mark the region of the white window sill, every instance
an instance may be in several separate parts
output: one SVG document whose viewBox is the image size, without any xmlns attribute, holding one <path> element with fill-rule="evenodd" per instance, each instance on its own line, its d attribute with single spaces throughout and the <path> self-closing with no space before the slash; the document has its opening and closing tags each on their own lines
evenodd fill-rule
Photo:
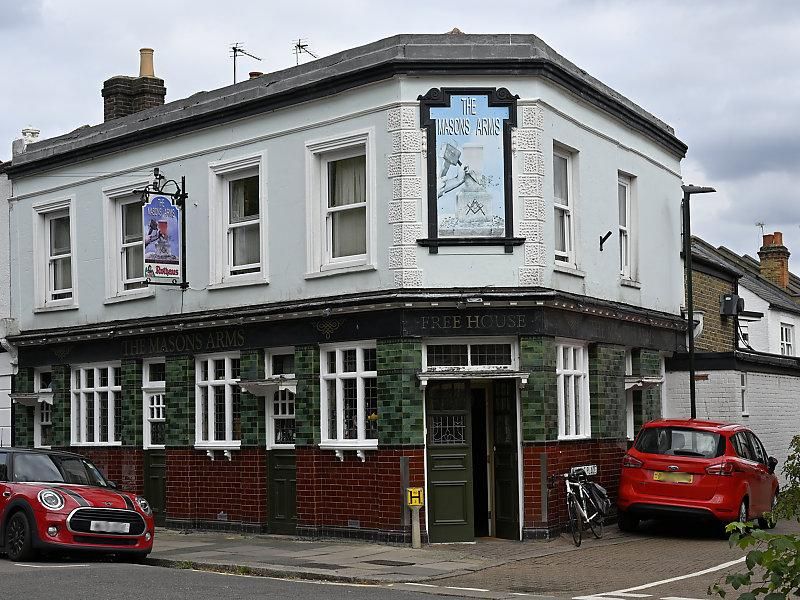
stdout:
<svg viewBox="0 0 800 600">
<path fill-rule="evenodd" d="M 165 445 L 149 445 L 143 447 L 143 450 L 163 450 L 166 448 Z"/>
<path fill-rule="evenodd" d="M 305 274 L 305 279 L 313 279 L 358 272 L 375 271 L 377 270 L 374 264 L 362 264 L 360 265 L 353 265 L 337 267 L 328 266 L 323 270 L 316 272 L 310 272 Z"/>
<path fill-rule="evenodd" d="M 241 446 L 241 441 L 231 441 L 209 442 L 195 442 L 194 448 L 198 450 L 240 450 Z"/>
<path fill-rule="evenodd" d="M 33 311 L 35 313 L 40 313 L 53 312 L 74 310 L 78 310 L 79 306 L 77 303 L 71 303 L 69 304 L 46 305 L 34 307 Z"/>
<path fill-rule="evenodd" d="M 34 446 L 35 449 L 50 450 L 52 446 L 35 445 Z"/>
<path fill-rule="evenodd" d="M 267 450 L 293 450 L 295 449 L 295 445 L 293 444 L 272 444 L 267 446 Z"/>
<path fill-rule="evenodd" d="M 207 286 L 207 290 L 215 290 L 239 287 L 259 285 L 266 285 L 270 282 L 259 273 L 257 276 L 230 276 L 222 281 L 218 281 L 211 283 Z"/>
<path fill-rule="evenodd" d="M 580 435 L 578 436 L 559 436 L 557 441 L 575 441 L 590 440 L 592 435 Z"/>
<path fill-rule="evenodd" d="M 122 447 L 122 441 L 115 441 L 113 442 L 72 442 L 70 445 L 74 447 Z"/>
<path fill-rule="evenodd" d="M 356 440 L 342 441 L 332 440 L 319 443 L 319 448 L 323 450 L 375 450 L 378 446 L 378 440 Z"/>
<path fill-rule="evenodd" d="M 624 287 L 628 287 L 636 289 L 641 289 L 641 283 L 632 279 L 628 278 L 620 278 L 620 285 Z"/>
<path fill-rule="evenodd" d="M 554 272 L 562 273 L 568 275 L 576 277 L 585 278 L 587 273 L 571 265 L 555 263 L 553 267 Z"/>
<path fill-rule="evenodd" d="M 155 297 L 155 289 L 151 288 L 144 288 L 139 290 L 121 293 L 115 296 L 106 297 L 104 301 L 104 305 L 114 304 L 122 302 L 139 300 L 149 298 Z"/>
</svg>

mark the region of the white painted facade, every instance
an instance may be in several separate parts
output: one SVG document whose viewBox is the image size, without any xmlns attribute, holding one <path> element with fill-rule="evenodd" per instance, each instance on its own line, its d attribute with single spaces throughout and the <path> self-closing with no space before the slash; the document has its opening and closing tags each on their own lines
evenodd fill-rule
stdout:
<svg viewBox="0 0 800 600">
<path fill-rule="evenodd" d="M 742 372 L 733 370 L 697 372 L 709 376 L 707 380 L 696 380 L 696 396 L 697 418 L 740 423 L 750 427 L 761 439 L 770 455 L 779 460 L 779 466 L 776 472 L 784 480 L 780 470 L 788 455 L 789 444 L 793 436 L 800 433 L 800 377 L 750 372 L 745 372 L 744 400 L 745 412 L 742 411 Z M 666 386 L 665 418 L 687 418 L 690 412 L 688 376 L 686 372 L 667 372 Z"/>
<path fill-rule="evenodd" d="M 0 340 L 4 339 L 10 324 L 9 320 L 11 315 L 10 302 L 11 282 L 10 275 L 10 237 L 8 199 L 11 195 L 11 185 L 8 179 L 4 174 L 0 174 Z M 12 355 L 0 346 L 0 447 L 11 445 L 11 375 L 13 374 Z"/>
<path fill-rule="evenodd" d="M 760 312 L 764 315 L 760 320 L 747 321 L 742 318 L 741 323 L 745 325 L 749 338 L 749 345 L 756 351 L 782 355 L 781 340 L 781 325 L 788 325 L 792 327 L 795 335 L 800 335 L 800 314 L 792 313 L 773 307 L 766 301 L 747 288 L 740 281 L 739 294 L 745 301 L 745 310 Z M 800 356 L 800 351 L 797 347 L 797 341 L 795 337 L 792 356 Z M 744 348 L 740 340 L 739 347 Z"/>
<path fill-rule="evenodd" d="M 39 174 L 16 177 L 11 209 L 13 308 L 23 331 L 317 297 L 350 292 L 415 287 L 437 288 L 542 286 L 678 315 L 682 294 L 679 202 L 674 198 L 681 182 L 679 158 L 616 119 L 547 82 L 533 77 L 426 77 L 400 77 L 346 91 L 336 95 L 131 148 Z M 434 256 L 415 242 L 427 232 L 426 173 L 417 97 L 434 86 L 505 87 L 519 96 L 518 127 L 513 139 L 514 234 L 527 240 L 510 255 L 500 247 L 444 247 Z M 187 215 L 187 271 L 191 289 L 182 296 L 178 289 L 162 288 L 120 295 L 109 282 L 116 253 L 108 239 L 108 204 L 118 190 L 144 185 L 153 166 L 170 178 L 186 177 L 189 200 Z M 330 272 L 316 272 L 308 266 L 316 230 L 308 213 L 314 202 L 309 163 L 314 143 L 356 136 L 366 135 L 373 192 L 368 221 L 371 248 L 366 263 Z M 215 166 L 257 156 L 265 200 L 264 245 L 266 252 L 263 277 L 238 286 L 219 285 L 211 259 L 221 243 L 214 238 Z M 36 305 L 35 277 L 41 277 L 41 252 L 36 252 L 37 207 L 60 202 L 70 207 L 74 236 L 73 276 L 75 303 L 43 310 Z M 553 145 L 571 150 L 574 162 L 576 268 L 554 267 Z M 617 181 L 621 173 L 632 178 L 632 281 L 621 281 L 616 234 L 600 253 L 599 236 L 618 231 Z"/>
</svg>

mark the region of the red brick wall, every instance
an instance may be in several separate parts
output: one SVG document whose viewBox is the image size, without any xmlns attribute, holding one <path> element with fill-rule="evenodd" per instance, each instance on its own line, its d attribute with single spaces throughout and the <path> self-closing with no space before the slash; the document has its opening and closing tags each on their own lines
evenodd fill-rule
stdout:
<svg viewBox="0 0 800 600">
<path fill-rule="evenodd" d="M 267 493 L 267 466 L 265 449 L 251 448 L 231 452 L 233 460 L 229 461 L 218 451 L 213 462 L 204 452 L 191 449 L 166 449 L 166 480 L 166 514 L 168 519 L 179 519 L 209 521 L 217 521 L 219 512 L 225 512 L 229 523 L 266 525 L 268 518 Z"/>
<path fill-rule="evenodd" d="M 563 478 L 557 477 L 555 487 L 550 489 L 548 495 L 548 521 L 544 522 L 542 512 L 541 477 L 540 454 L 547 453 L 547 477 L 564 474 L 573 466 L 595 463 L 598 467 L 598 476 L 593 479 L 608 490 L 613 503 L 615 499 L 621 468 L 621 460 L 628 448 L 628 443 L 624 440 L 592 440 L 584 440 L 542 443 L 523 446 L 524 528 L 546 528 L 566 524 L 565 489 Z"/>
<path fill-rule="evenodd" d="M 332 450 L 323 450 L 313 447 L 297 448 L 297 496 L 298 524 L 302 526 L 317 526 L 348 527 L 348 521 L 357 520 L 361 529 L 396 530 L 401 529 L 400 467 L 400 457 L 408 456 L 410 487 L 424 487 L 424 450 L 420 448 L 381 449 L 366 452 L 366 461 L 362 462 L 353 451 L 345 451 L 345 461 L 340 461 Z"/>
<path fill-rule="evenodd" d="M 86 457 L 94 463 L 106 477 L 117 485 L 118 489 L 138 494 L 143 494 L 143 453 L 141 449 L 136 449 L 117 447 L 90 448 L 82 447 L 72 447 L 65 450 L 78 453 Z"/>
</svg>

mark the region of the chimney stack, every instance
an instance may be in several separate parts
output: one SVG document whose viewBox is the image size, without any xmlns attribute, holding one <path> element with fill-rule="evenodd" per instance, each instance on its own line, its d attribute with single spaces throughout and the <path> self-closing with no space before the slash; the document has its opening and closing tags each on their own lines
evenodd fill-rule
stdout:
<svg viewBox="0 0 800 600">
<path fill-rule="evenodd" d="M 774 234 L 763 234 L 763 244 L 758 253 L 760 261 L 760 272 L 761 276 L 778 286 L 784 289 L 788 288 L 789 278 L 789 269 L 788 264 L 790 253 L 788 249 L 783 244 L 782 232 L 775 232 Z"/>
<path fill-rule="evenodd" d="M 249 73 L 249 79 L 253 79 L 263 75 L 265 73 L 258 71 L 252 71 L 250 72 Z"/>
<path fill-rule="evenodd" d="M 12 157 L 14 157 L 24 153 L 28 145 L 37 141 L 41 130 L 31 127 L 26 127 L 21 130 L 22 137 L 12 141 Z"/>
<path fill-rule="evenodd" d="M 153 48 L 141 48 L 140 53 L 139 77 L 123 76 L 114 76 L 104 82 L 102 93 L 104 100 L 104 121 L 127 116 L 152 107 L 163 105 L 166 92 L 164 81 L 154 76 L 153 57 Z"/>
</svg>

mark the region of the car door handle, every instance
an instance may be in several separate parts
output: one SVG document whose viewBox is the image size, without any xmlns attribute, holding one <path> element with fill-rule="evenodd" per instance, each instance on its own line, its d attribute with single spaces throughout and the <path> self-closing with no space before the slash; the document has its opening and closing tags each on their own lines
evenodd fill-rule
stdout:
<svg viewBox="0 0 800 600">
<path fill-rule="evenodd" d="M 4 491 L 2 494 L 2 496 L 6 498 L 10 497 L 11 493 L 10 491 Z"/>
</svg>

